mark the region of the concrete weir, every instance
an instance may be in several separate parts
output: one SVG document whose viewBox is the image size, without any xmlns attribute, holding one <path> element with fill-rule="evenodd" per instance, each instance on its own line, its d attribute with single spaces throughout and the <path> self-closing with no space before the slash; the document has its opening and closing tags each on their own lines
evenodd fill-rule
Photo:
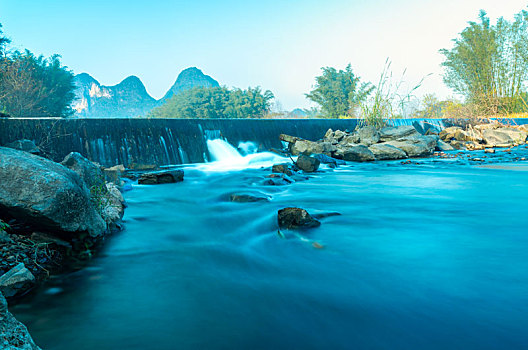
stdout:
<svg viewBox="0 0 528 350">
<path fill-rule="evenodd" d="M 135 164 L 150 164 L 163 165 L 205 162 L 211 159 L 206 144 L 207 139 L 223 138 L 236 147 L 240 142 L 251 141 L 257 144 L 260 150 L 283 147 L 278 135 L 284 133 L 314 140 L 321 139 L 327 129 L 353 130 L 357 124 L 357 120 L 347 119 L 217 119 L 80 119 L 27 118 L 23 119 L 0 119 L 0 146 L 21 139 L 33 140 L 49 158 L 59 161 L 70 152 L 75 151 L 104 166 L 121 164 L 128 166 Z"/>
</svg>

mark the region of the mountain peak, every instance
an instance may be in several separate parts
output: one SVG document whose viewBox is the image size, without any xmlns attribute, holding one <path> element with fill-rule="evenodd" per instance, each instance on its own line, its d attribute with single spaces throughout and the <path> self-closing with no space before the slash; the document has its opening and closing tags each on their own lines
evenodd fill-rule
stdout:
<svg viewBox="0 0 528 350">
<path fill-rule="evenodd" d="M 168 91 L 162 99 L 163 101 L 182 91 L 196 87 L 217 87 L 220 85 L 216 80 L 209 76 L 204 74 L 201 70 L 195 67 L 190 67 L 181 71 L 172 87 Z"/>
</svg>

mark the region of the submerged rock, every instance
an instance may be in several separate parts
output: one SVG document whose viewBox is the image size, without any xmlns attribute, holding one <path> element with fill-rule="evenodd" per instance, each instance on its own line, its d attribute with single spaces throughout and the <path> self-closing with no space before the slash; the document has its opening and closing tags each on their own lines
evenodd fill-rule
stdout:
<svg viewBox="0 0 528 350">
<path fill-rule="evenodd" d="M 84 181 L 73 171 L 59 164 L 38 156 L 8 148 L 0 147 L 0 210 L 4 211 L 14 218 L 49 232 L 53 232 L 62 236 L 75 237 L 83 233 L 87 233 L 92 236 L 102 235 L 106 229 L 105 222 L 93 206 L 88 188 Z"/>
<path fill-rule="evenodd" d="M 292 207 L 288 207 L 290 208 L 285 208 L 278 211 L 278 222 L 279 228 L 290 229 L 297 229 L 318 227 L 322 224 L 310 215 L 306 210 L 300 208 Z"/>
<path fill-rule="evenodd" d="M 11 297 L 17 295 L 23 294 L 33 287 L 35 282 L 35 278 L 33 274 L 27 269 L 23 263 L 20 263 L 14 267 L 0 277 L 0 291 L 3 295 L 7 297 Z"/>
<path fill-rule="evenodd" d="M 301 170 L 305 172 L 314 172 L 318 170 L 320 163 L 320 161 L 316 158 L 304 155 L 300 155 L 297 160 L 296 163 L 297 167 Z"/>
<path fill-rule="evenodd" d="M 320 163 L 325 164 L 332 164 L 336 166 L 346 164 L 346 162 L 340 159 L 338 159 L 328 156 L 324 154 L 315 154 L 311 156 L 321 161 L 320 162 Z"/>
<path fill-rule="evenodd" d="M 291 164 L 287 163 L 284 163 L 280 164 L 276 164 L 272 166 L 272 172 L 275 173 L 283 173 L 289 176 L 292 176 L 294 172 L 293 166 Z"/>
<path fill-rule="evenodd" d="M 265 201 L 269 201 L 269 197 L 262 195 L 258 195 L 246 193 L 234 193 L 230 195 L 230 201 L 232 202 L 245 203 L 254 202 Z"/>
<path fill-rule="evenodd" d="M 184 170 L 169 170 L 171 171 L 153 172 L 149 173 L 145 173 L 140 176 L 138 180 L 138 184 L 161 184 L 174 183 L 183 181 L 184 177 Z"/>
</svg>

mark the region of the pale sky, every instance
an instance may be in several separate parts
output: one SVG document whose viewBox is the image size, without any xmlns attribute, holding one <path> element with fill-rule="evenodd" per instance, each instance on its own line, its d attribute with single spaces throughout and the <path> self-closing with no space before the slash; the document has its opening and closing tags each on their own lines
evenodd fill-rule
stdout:
<svg viewBox="0 0 528 350">
<path fill-rule="evenodd" d="M 437 50 L 451 47 L 451 42 L 467 25 L 468 21 L 477 20 L 479 9 L 485 9 L 493 21 L 501 15 L 509 19 L 527 6 L 527 1 L 467 0 L 420 1 L 416 0 L 388 1 L 384 0 L 356 1 L 331 0 L 323 1 L 240 1 L 236 0 L 214 1 L 210 0 L 180 1 L 158 0 L 145 1 L 123 0 L 62 1 L 52 0 L 0 0 L 0 22 L 16 48 L 27 48 L 40 55 L 62 54 L 64 64 L 77 73 L 87 72 L 104 85 L 115 85 L 129 75 L 138 75 L 152 96 L 160 99 L 174 82 L 179 72 L 187 67 L 196 66 L 226 86 L 244 88 L 258 86 L 272 91 L 285 109 L 311 106 L 304 94 L 309 92 L 322 66 L 331 66 L 342 70 L 350 62 L 355 73 L 366 81 L 377 82 L 386 59 L 390 58 L 395 82 L 406 67 L 405 81 L 414 86 L 430 72 L 418 94 L 434 93 L 440 97 L 453 95 L 442 81 L 442 57 Z"/>
</svg>

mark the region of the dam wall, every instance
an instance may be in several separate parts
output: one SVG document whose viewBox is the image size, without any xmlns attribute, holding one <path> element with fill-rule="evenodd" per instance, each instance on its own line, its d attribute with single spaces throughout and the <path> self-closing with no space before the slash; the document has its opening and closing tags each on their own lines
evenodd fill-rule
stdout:
<svg viewBox="0 0 528 350">
<path fill-rule="evenodd" d="M 24 119 L 0 119 L 0 146 L 21 139 L 31 139 L 48 158 L 59 161 L 72 151 L 78 152 L 89 159 L 104 166 L 122 164 L 128 167 L 135 164 L 145 164 L 168 165 L 205 162 L 211 159 L 206 144 L 207 139 L 223 138 L 236 147 L 241 142 L 252 141 L 262 150 L 283 147 L 278 135 L 284 133 L 312 140 L 321 139 L 328 129 L 354 130 L 358 120 L 346 119 L 196 119 L 81 119 L 27 118 Z"/>
</svg>

